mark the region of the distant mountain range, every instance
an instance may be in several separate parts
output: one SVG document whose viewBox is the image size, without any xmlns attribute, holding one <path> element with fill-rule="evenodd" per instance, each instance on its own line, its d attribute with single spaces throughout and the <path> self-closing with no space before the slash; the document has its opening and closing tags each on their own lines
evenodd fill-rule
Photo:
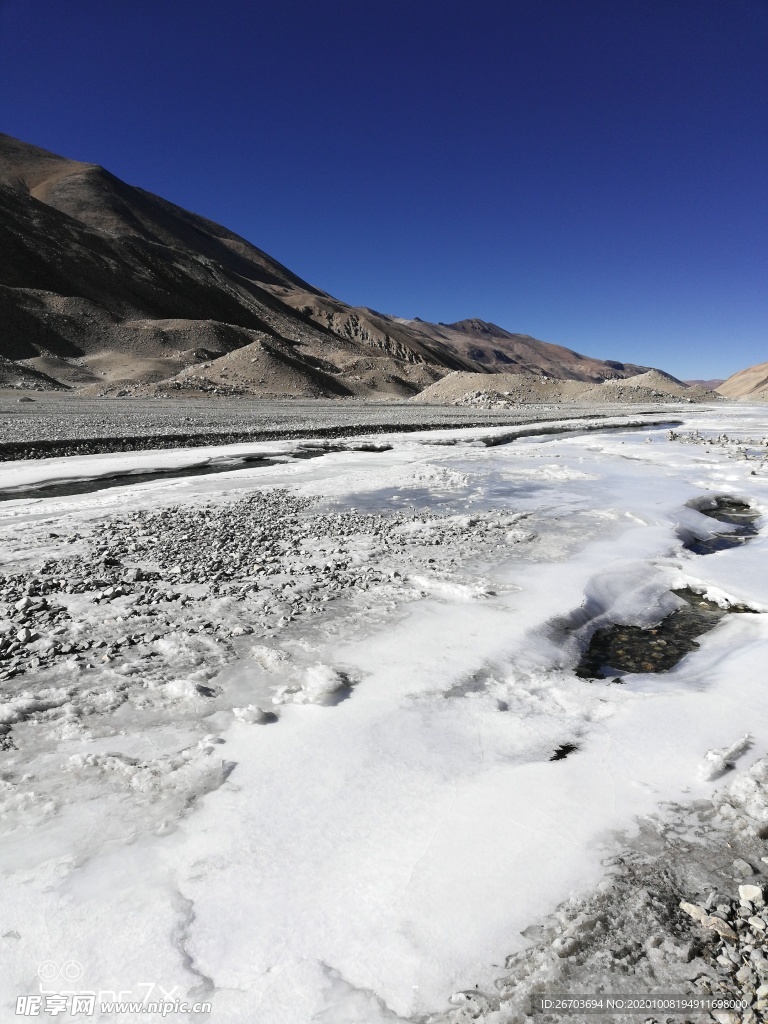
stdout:
<svg viewBox="0 0 768 1024">
<path fill-rule="evenodd" d="M 692 387 L 703 387 L 710 390 L 716 390 L 720 385 L 724 383 L 723 379 L 719 378 L 715 379 L 708 379 L 704 380 L 700 379 L 692 380 L 685 380 L 684 383 Z"/>
<path fill-rule="evenodd" d="M 89 394 L 230 394 L 385 397 L 413 395 L 450 372 L 521 372 L 593 382 L 630 377 L 646 371 L 649 367 L 595 359 L 473 318 L 446 325 L 394 317 L 364 307 L 355 309 L 309 284 L 243 238 L 142 189 L 128 185 L 100 166 L 69 160 L 0 133 L 0 386 L 75 387 Z"/>
</svg>

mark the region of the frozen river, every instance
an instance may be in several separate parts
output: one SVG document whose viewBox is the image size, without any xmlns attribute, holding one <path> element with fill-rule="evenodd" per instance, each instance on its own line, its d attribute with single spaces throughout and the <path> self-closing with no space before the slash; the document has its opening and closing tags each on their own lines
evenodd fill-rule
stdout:
<svg viewBox="0 0 768 1024">
<path fill-rule="evenodd" d="M 507 957 L 527 946 L 521 933 L 572 895 L 598 887 L 619 839 L 664 803 L 707 799 L 722 781 L 707 770 L 706 752 L 752 736 L 736 756 L 741 771 L 765 755 L 768 741 L 768 576 L 764 535 L 715 554 L 695 554 L 685 544 L 733 529 L 700 511 L 727 494 L 763 513 L 768 507 L 765 408 L 724 406 L 714 410 L 676 409 L 636 427 L 588 420 L 561 433 L 516 437 L 505 426 L 375 437 L 376 451 L 358 437 L 315 459 L 297 458 L 299 441 L 7 463 L 0 468 L 0 490 L 143 473 L 140 483 L 5 500 L 0 507 L 6 671 L 1 670 L 0 863 L 0 1022 L 14 1020 L 18 995 L 97 996 L 91 1021 L 160 1020 L 153 1012 L 99 1010 L 106 1000 L 210 1002 L 211 1011 L 169 1013 L 168 1019 L 254 1024 L 375 1024 L 440 1014 L 456 991 L 492 992 Z M 617 623 L 651 627 L 682 604 L 672 592 L 687 587 L 720 606 L 743 605 L 756 614 L 726 614 L 671 671 L 583 677 L 574 670 L 595 629 Z M 267 459 L 202 476 L 148 477 L 198 464 L 201 459 Z"/>
</svg>

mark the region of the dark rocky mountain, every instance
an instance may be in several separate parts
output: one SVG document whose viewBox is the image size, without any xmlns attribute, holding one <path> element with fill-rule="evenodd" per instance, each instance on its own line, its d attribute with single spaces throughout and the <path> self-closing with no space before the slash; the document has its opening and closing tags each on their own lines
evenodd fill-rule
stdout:
<svg viewBox="0 0 768 1024">
<path fill-rule="evenodd" d="M 473 319 L 446 325 L 391 317 L 366 308 L 353 308 L 314 287 L 235 233 L 115 177 L 100 166 L 69 160 L 0 133 L 0 384 L 34 387 L 78 387 L 89 393 L 191 393 L 378 397 L 414 394 L 449 372 L 527 372 L 591 381 L 632 376 L 648 368 L 599 360 Z"/>
</svg>

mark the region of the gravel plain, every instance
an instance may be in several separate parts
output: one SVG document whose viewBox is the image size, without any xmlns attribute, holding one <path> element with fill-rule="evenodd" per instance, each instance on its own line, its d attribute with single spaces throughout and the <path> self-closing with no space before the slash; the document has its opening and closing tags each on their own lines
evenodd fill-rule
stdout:
<svg viewBox="0 0 768 1024">
<path fill-rule="evenodd" d="M 532 405 L 500 411 L 402 402 L 373 402 L 354 400 L 258 400 L 240 399 L 192 400 L 88 399 L 42 392 L 20 398 L 17 391 L 0 392 L 0 461 L 158 448 L 189 447 L 236 442 L 313 437 L 346 437 L 361 433 L 406 432 L 457 427 L 489 427 L 571 418 L 623 416 L 669 411 L 670 406 L 584 405 Z"/>
</svg>

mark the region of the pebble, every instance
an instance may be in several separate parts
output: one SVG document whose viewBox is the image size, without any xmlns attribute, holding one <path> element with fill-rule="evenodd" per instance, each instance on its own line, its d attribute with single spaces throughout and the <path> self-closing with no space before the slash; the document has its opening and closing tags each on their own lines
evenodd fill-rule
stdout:
<svg viewBox="0 0 768 1024">
<path fill-rule="evenodd" d="M 706 910 L 696 905 L 682 901 L 679 905 L 682 910 L 694 919 L 700 922 L 704 920 L 708 917 Z"/>
<path fill-rule="evenodd" d="M 760 906 L 764 906 L 764 892 L 762 886 L 750 884 L 741 884 L 738 889 L 740 899 L 755 905 Z M 742 861 L 739 863 L 747 863 Z"/>
<path fill-rule="evenodd" d="M 709 939 L 711 956 L 724 972 L 733 977 L 733 983 L 726 982 L 724 973 L 716 988 L 719 993 L 742 999 L 761 1015 L 767 1004 L 768 988 L 768 962 L 763 954 L 768 930 L 768 909 L 764 905 L 762 885 L 743 884 L 738 887 L 739 903 L 711 892 L 706 901 L 707 908 L 717 907 L 710 915 L 701 906 L 683 901 L 679 905 L 691 918 L 699 922 L 704 930 L 704 935 L 713 933 L 718 937 Z M 751 1010 L 743 1017 L 742 1024 L 758 1024 L 758 1019 Z M 731 1020 L 714 1013 L 716 1020 Z M 734 1011 L 717 1011 L 723 1013 Z"/>
<path fill-rule="evenodd" d="M 735 878 L 744 877 L 749 877 L 755 874 L 755 871 L 749 863 L 742 859 L 735 859 L 732 866 Z"/>
<path fill-rule="evenodd" d="M 702 926 L 708 929 L 713 930 L 723 937 L 732 941 L 738 941 L 738 936 L 731 926 L 720 918 L 714 915 L 706 916 L 702 921 Z"/>
</svg>

